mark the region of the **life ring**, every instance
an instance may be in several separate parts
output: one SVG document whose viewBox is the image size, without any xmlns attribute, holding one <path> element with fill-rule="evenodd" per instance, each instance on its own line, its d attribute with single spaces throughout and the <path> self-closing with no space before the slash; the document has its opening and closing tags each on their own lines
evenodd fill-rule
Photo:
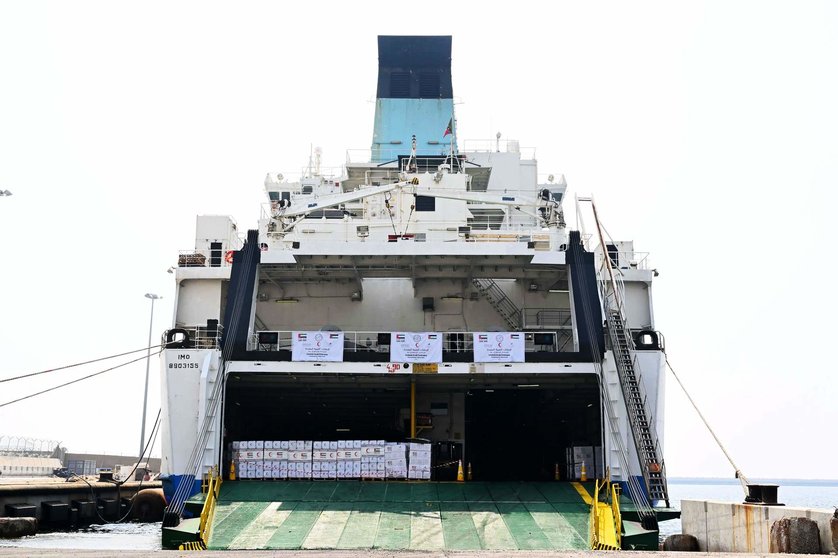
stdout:
<svg viewBox="0 0 838 558">
<path fill-rule="evenodd" d="M 233 263 L 233 257 L 234 251 L 230 250 L 228 250 L 225 254 L 225 255 L 224 259 L 226 263 L 231 264 Z"/>
</svg>

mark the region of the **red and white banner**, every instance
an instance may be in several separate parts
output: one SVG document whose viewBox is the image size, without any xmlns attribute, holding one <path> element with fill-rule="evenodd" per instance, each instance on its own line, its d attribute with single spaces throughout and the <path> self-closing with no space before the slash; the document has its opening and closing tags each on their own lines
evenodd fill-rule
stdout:
<svg viewBox="0 0 838 558">
<path fill-rule="evenodd" d="M 391 362 L 426 363 L 442 363 L 442 334 L 430 332 L 391 332 L 391 349 L 390 358 Z"/>
<path fill-rule="evenodd" d="M 501 362 L 525 362 L 525 334 L 517 332 L 475 332 L 473 336 L 474 356 L 474 362 L 486 363 Z"/>
<path fill-rule="evenodd" d="M 339 362 L 343 361 L 344 332 L 322 331 L 304 332 L 296 331 L 292 333 L 292 361 L 312 361 Z"/>
</svg>

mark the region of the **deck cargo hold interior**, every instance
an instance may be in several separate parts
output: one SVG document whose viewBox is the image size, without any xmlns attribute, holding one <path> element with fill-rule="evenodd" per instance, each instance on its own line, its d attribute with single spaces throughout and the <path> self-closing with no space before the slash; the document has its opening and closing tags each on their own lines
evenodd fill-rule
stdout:
<svg viewBox="0 0 838 558">
<path fill-rule="evenodd" d="M 567 449 L 580 446 L 597 447 L 602 445 L 599 389 L 595 376 L 583 374 L 543 375 L 410 375 L 404 374 L 370 375 L 235 373 L 227 379 L 224 414 L 225 447 L 233 440 L 338 440 L 347 439 L 399 441 L 416 438 L 434 442 L 433 479 L 454 480 L 458 460 L 471 465 L 475 481 L 554 481 L 557 467 L 562 481 L 573 477 L 573 465 Z M 414 416 L 415 426 L 411 433 L 411 379 L 415 382 Z M 592 475 L 597 464 L 588 463 Z"/>
</svg>

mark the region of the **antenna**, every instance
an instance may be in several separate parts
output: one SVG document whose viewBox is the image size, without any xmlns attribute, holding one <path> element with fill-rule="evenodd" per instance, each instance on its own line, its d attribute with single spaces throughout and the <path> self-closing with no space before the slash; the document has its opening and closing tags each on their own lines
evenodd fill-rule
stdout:
<svg viewBox="0 0 838 558">
<path fill-rule="evenodd" d="M 321 162 L 322 148 L 318 146 L 314 148 L 314 176 L 320 176 Z"/>
</svg>

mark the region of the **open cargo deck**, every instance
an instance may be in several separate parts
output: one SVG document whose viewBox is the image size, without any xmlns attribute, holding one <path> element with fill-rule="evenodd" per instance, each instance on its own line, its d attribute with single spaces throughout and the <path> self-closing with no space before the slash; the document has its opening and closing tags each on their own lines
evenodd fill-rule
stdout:
<svg viewBox="0 0 838 558">
<path fill-rule="evenodd" d="M 209 549 L 375 549 L 398 550 L 583 550 L 588 548 L 588 525 L 590 509 L 577 489 L 582 485 L 564 482 L 543 483 L 471 482 L 361 482 L 349 480 L 302 482 L 241 481 L 223 483 L 209 536 Z M 584 486 L 590 494 L 593 488 L 590 482 Z"/>
</svg>

